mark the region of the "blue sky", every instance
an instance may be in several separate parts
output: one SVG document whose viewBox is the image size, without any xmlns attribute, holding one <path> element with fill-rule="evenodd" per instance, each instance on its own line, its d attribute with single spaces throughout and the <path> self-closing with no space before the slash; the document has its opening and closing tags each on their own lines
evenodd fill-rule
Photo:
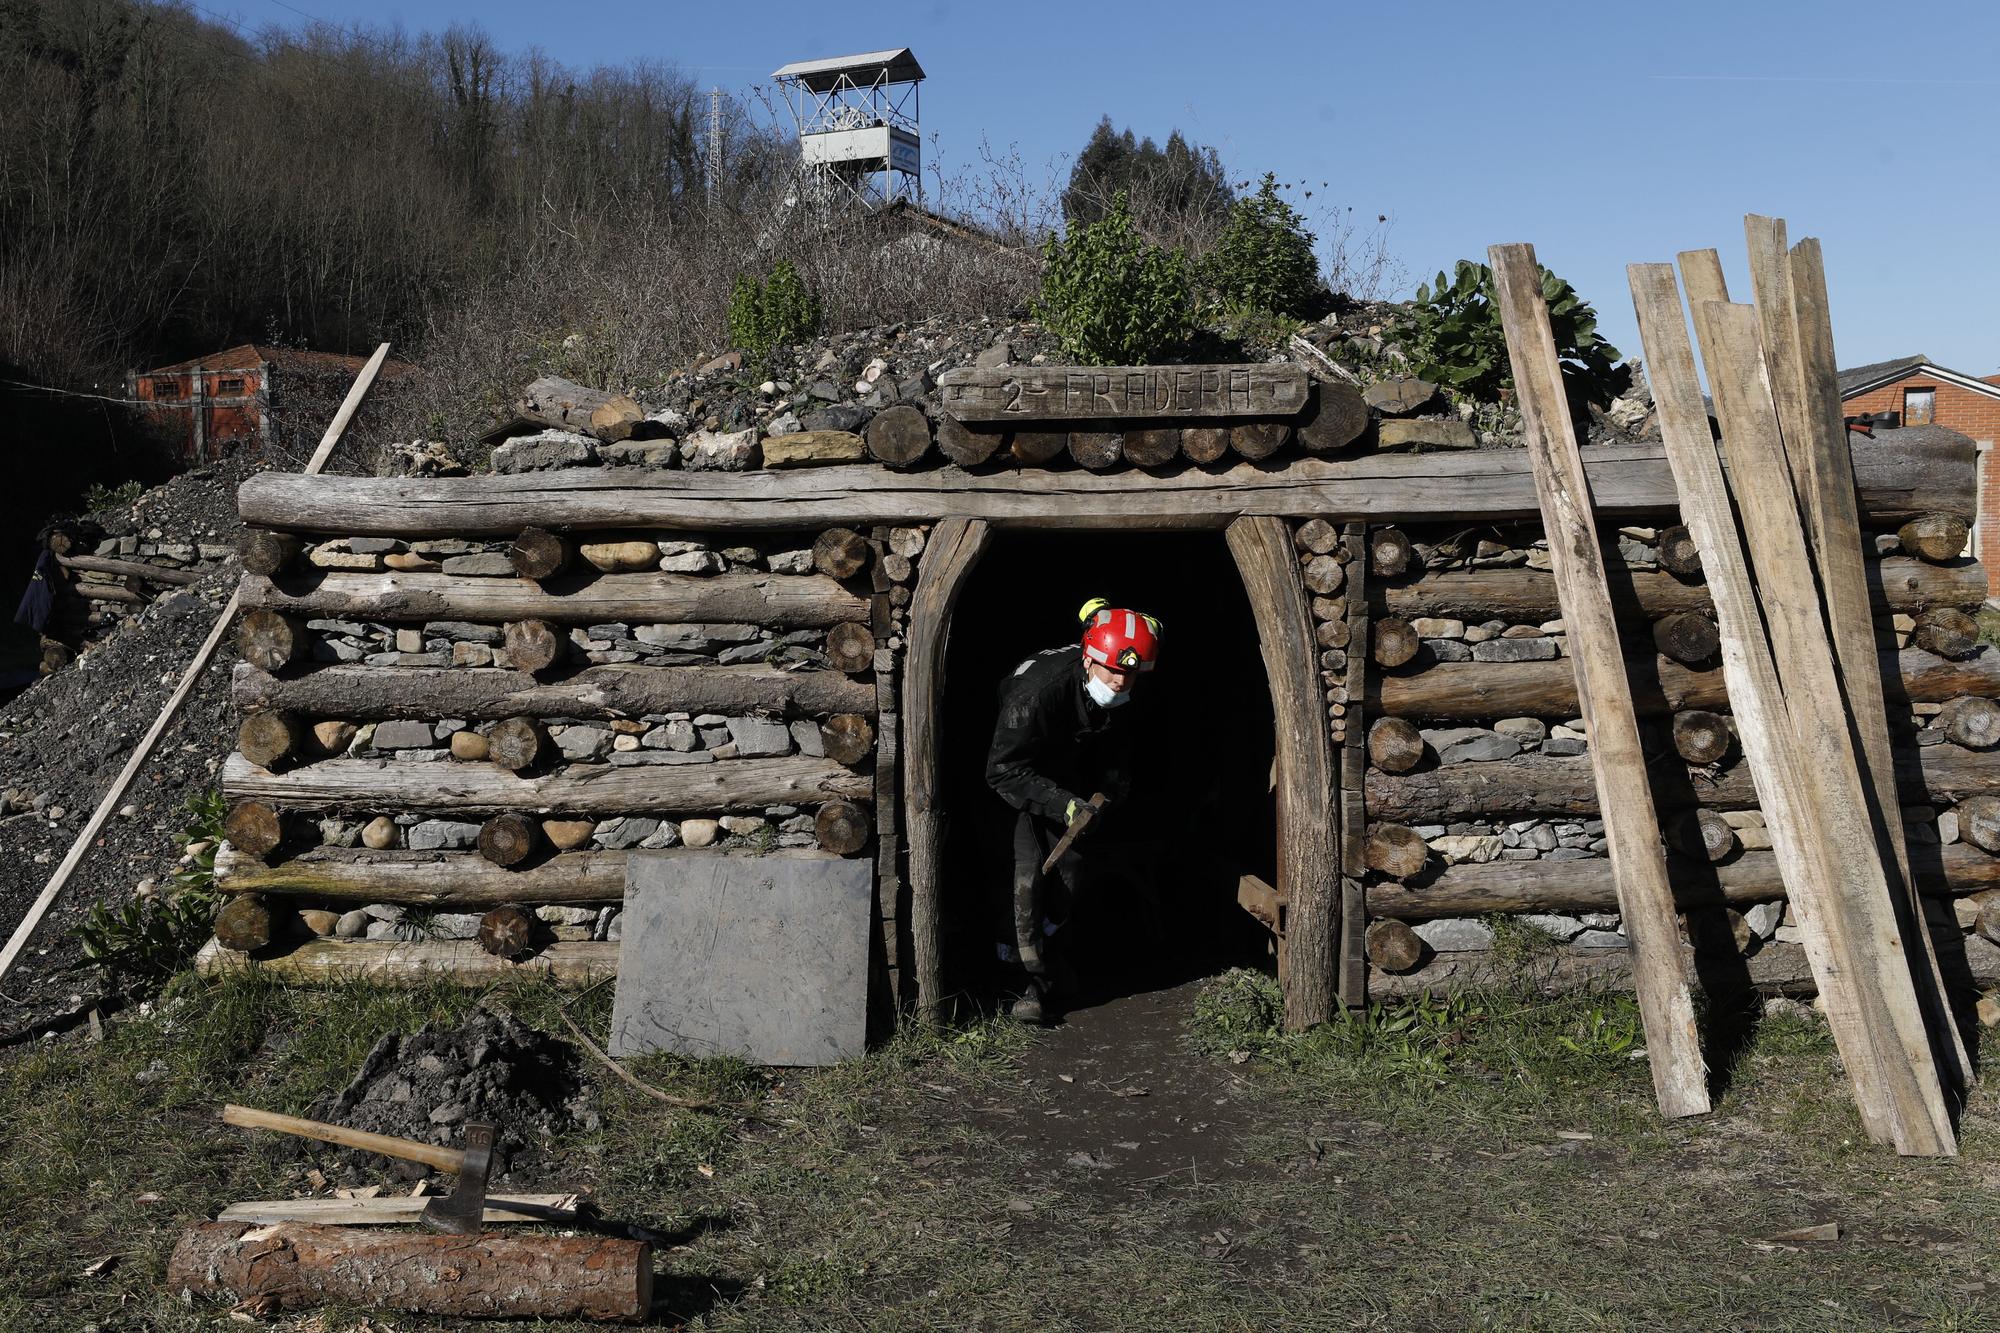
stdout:
<svg viewBox="0 0 2000 1333">
<path fill-rule="evenodd" d="M 2000 371 L 2000 126 L 2000 4 L 1940 0 L 1909 11 L 1872 3 L 1443 3 L 1192 4 L 977 3 L 669 3 L 664 0 L 419 0 L 202 0 L 199 11 L 253 28 L 323 20 L 424 30 L 473 21 L 509 51 L 537 47 L 571 66 L 660 58 L 741 95 L 786 61 L 909 45 L 927 68 L 922 120 L 948 171 L 976 165 L 981 136 L 1040 167 L 1079 148 L 1100 115 L 1162 140 L 1172 128 L 1218 149 L 1236 177 L 1272 170 L 1367 219 L 1389 214 L 1388 247 L 1414 283 L 1493 243 L 1525 240 L 1599 308 L 1605 334 L 1630 355 L 1639 351 L 1622 267 L 1705 246 L 1721 249 L 1733 296 L 1747 300 L 1741 215 L 1771 213 L 1824 242 L 1840 360 L 1847 365 L 1919 352 L 1973 375 Z"/>
</svg>

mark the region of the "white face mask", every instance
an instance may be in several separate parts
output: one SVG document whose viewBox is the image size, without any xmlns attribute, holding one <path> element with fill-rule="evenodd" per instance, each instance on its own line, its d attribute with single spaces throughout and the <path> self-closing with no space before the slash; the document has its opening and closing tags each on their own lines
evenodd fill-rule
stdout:
<svg viewBox="0 0 2000 1333">
<path fill-rule="evenodd" d="M 1119 707 L 1130 700 L 1130 691 L 1116 691 L 1095 677 L 1086 675 L 1086 690 L 1093 702 L 1101 708 L 1109 709 Z"/>
</svg>

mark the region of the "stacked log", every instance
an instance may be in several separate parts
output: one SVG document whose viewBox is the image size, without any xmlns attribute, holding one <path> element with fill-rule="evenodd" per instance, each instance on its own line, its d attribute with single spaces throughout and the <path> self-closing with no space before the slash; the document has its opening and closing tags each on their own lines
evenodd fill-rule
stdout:
<svg viewBox="0 0 2000 1333">
<path fill-rule="evenodd" d="M 527 966 L 550 948 L 617 941 L 626 851 L 674 848 L 690 855 L 879 855 L 894 868 L 894 675 L 925 530 L 917 527 L 700 538 L 664 531 L 596 531 L 577 537 L 533 526 L 508 539 L 315 537 L 244 543 L 273 557 L 243 581 L 245 658 L 232 682 L 243 735 L 222 776 L 232 810 L 216 877 L 229 899 L 209 966 L 264 965 L 311 942 L 320 973 L 343 945 L 472 942 L 493 959 Z M 355 967 L 381 968 L 357 951 Z"/>
<path fill-rule="evenodd" d="M 1373 923 L 1404 922 L 1423 947 L 1414 957 L 1401 931 L 1369 935 L 1372 994 L 1400 994 L 1419 982 L 1460 985 L 1489 972 L 1490 913 L 1519 915 L 1555 938 L 1553 973 L 1601 974 L 1625 947 L 1559 606 L 1539 531 L 1521 527 L 1371 529 L 1373 627 L 1347 651 L 1375 672 L 1356 705 L 1365 705 L 1366 912 Z M 1689 948 L 1754 959 L 1798 943 L 1753 785 L 1734 737 L 1700 560 L 1683 529 L 1629 526 L 1600 535 L 1642 718 L 1655 732 L 1649 769 Z M 1964 524 L 1942 513 L 1904 522 L 1901 535 L 1870 533 L 1870 570 L 1914 871 L 1925 893 L 1959 902 L 1955 915 L 1976 968 L 2000 969 L 2000 949 L 1987 959 L 1976 925 L 2000 879 L 2000 797 L 2000 766 L 1987 757 L 2000 738 L 2000 652 L 1980 642 L 1971 614 L 1985 597 L 1985 570 L 1962 556 Z"/>
</svg>

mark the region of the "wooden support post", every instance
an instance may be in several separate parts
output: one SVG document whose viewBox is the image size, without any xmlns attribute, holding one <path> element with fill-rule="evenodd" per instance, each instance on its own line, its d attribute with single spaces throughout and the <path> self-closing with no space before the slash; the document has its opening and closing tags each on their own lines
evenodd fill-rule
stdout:
<svg viewBox="0 0 2000 1333">
<path fill-rule="evenodd" d="M 1645 771 L 1645 758 L 1594 525 L 1591 496 L 1574 435 L 1533 247 L 1525 244 L 1494 246 L 1489 251 L 1513 375 L 1577 679 L 1626 934 L 1632 942 L 1634 981 L 1651 1060 L 1655 1090 L 1663 1114 L 1671 1117 L 1705 1113 L 1710 1109 L 1706 1073 L 1659 835 L 1659 823 Z"/>
<path fill-rule="evenodd" d="M 1240 518 L 1226 530 L 1226 538 L 1249 597 L 1263 651 L 1277 724 L 1278 892 L 1287 904 L 1288 984 L 1285 995 L 1285 1026 L 1297 1031 L 1330 1020 L 1338 1002 L 1339 866 L 1332 808 L 1333 775 L 1331 746 L 1325 726 L 1318 724 L 1324 697 L 1316 665 L 1317 647 L 1307 593 L 1302 581 L 1289 525 L 1282 518 Z M 1315 718 L 1314 726 L 1295 725 L 1294 719 Z"/>
<path fill-rule="evenodd" d="M 902 714 L 908 762 L 904 788 L 908 869 L 911 899 L 911 941 L 915 956 L 918 1015 L 927 1022 L 938 1022 L 943 1016 L 943 981 L 941 891 L 944 823 L 938 753 L 946 652 L 952 615 L 967 578 L 990 543 L 993 530 L 985 521 L 953 518 L 940 522 L 930 536 L 911 607 Z"/>
</svg>

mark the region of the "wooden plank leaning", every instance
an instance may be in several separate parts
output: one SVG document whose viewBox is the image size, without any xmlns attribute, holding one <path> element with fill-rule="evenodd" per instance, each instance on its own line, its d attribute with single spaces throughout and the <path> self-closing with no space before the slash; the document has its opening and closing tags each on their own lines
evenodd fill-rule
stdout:
<svg viewBox="0 0 2000 1333">
<path fill-rule="evenodd" d="M 1632 946 L 1632 973 L 1648 1047 L 1656 1096 L 1663 1114 L 1674 1117 L 1706 1113 L 1711 1106 L 1687 969 L 1660 840 L 1659 826 L 1594 523 L 1591 495 L 1575 439 L 1542 289 L 1541 269 L 1529 244 L 1491 246 L 1489 252 L 1516 391 L 1577 677 L 1577 686 L 1625 929 Z"/>
<path fill-rule="evenodd" d="M 1791 727 L 1803 787 L 1796 815 L 1817 820 L 1827 895 L 1820 926 L 1827 938 L 1829 962 L 1852 978 L 1857 1052 L 1865 1041 L 1877 1078 L 1871 1133 L 1885 1132 L 1905 1155 L 1954 1155 L 1957 1141 L 1898 924 L 1848 727 L 1825 725 L 1828 710 L 1840 708 L 1842 697 L 1762 358 L 1756 311 L 1750 306 L 1707 301 L 1695 306 L 1695 323 L 1724 436 L 1734 461 L 1729 484 L 1741 516 Z"/>
<path fill-rule="evenodd" d="M 31 906 L 0 953 L 0 979 L 4 979 L 33 934 L 160 739 L 195 688 L 236 615 L 239 604 L 238 595 L 232 594 L 177 686 L 108 789 L 55 872 Z M 308 464 L 308 473 L 319 472 L 354 416 L 386 358 L 390 344 L 382 342 L 360 372 Z"/>
<path fill-rule="evenodd" d="M 1786 455 L 1815 564 L 1832 643 L 1861 760 L 1877 836 L 1889 851 L 1884 861 L 1905 941 L 1915 941 L 1909 956 L 1941 1075 L 1952 1093 L 1959 1094 L 1973 1082 L 1974 1068 L 1956 1024 L 1911 867 L 1891 740 L 1851 464 L 1839 392 L 1824 272 L 1817 240 L 1806 240 L 1787 252 L 1785 221 L 1751 215 L 1745 218 L 1755 296 Z"/>
</svg>

